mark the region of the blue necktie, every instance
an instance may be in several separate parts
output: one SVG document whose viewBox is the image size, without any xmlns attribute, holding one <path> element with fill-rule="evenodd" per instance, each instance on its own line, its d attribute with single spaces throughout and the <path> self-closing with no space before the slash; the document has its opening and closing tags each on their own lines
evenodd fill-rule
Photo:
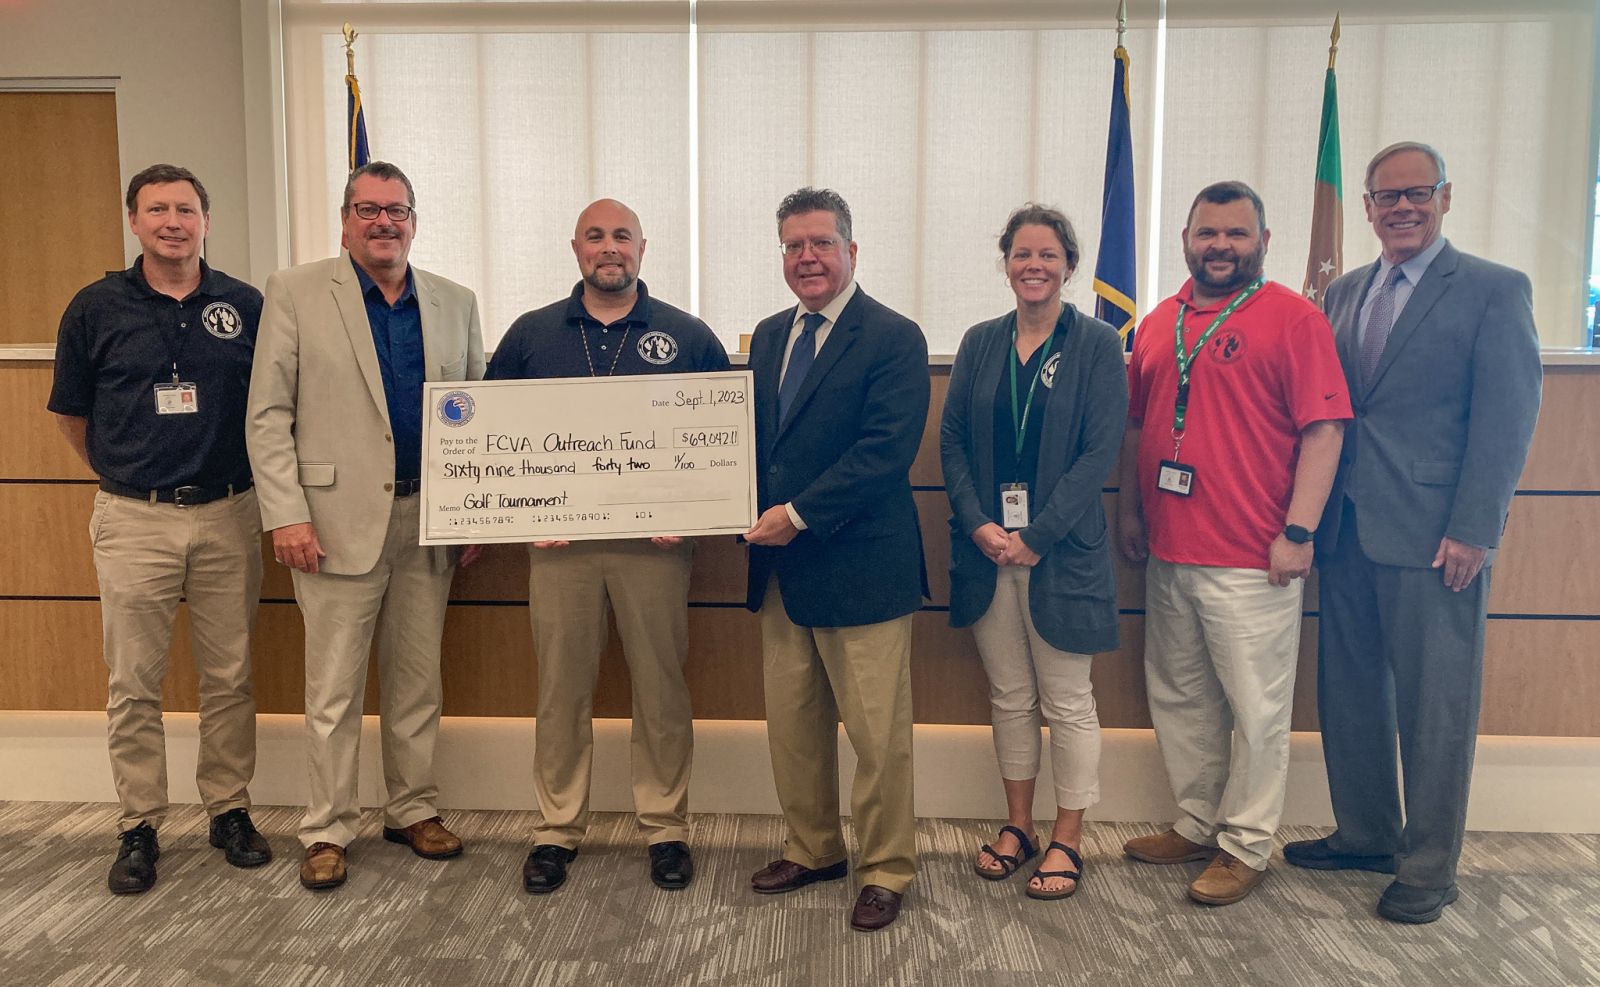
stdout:
<svg viewBox="0 0 1600 987">
<path fill-rule="evenodd" d="M 826 320 L 821 313 L 807 313 L 803 318 L 803 328 L 790 353 L 788 366 L 779 389 L 779 422 L 786 420 L 789 410 L 815 360 L 816 350 L 816 332 Z"/>
</svg>

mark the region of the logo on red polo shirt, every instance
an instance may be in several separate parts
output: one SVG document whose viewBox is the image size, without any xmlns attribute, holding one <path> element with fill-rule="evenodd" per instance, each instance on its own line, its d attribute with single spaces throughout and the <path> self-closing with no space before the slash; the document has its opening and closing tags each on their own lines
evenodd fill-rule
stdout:
<svg viewBox="0 0 1600 987">
<path fill-rule="evenodd" d="M 1224 328 L 1208 344 L 1208 352 L 1213 361 L 1220 364 L 1230 364 L 1238 361 L 1244 353 L 1246 340 L 1244 335 L 1236 331 Z"/>
</svg>

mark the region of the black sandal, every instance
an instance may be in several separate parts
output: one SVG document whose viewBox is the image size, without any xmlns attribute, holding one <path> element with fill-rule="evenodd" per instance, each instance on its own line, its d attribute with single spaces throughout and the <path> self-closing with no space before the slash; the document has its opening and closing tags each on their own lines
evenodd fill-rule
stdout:
<svg viewBox="0 0 1600 987">
<path fill-rule="evenodd" d="M 999 872 L 984 869 L 974 862 L 973 870 L 986 880 L 999 881 L 1007 879 L 1019 869 L 1023 864 L 1037 855 L 1038 849 L 1025 833 L 1016 827 L 1007 824 L 999 830 L 1002 835 L 1009 833 L 1014 834 L 1019 842 L 1019 854 L 1015 855 L 1000 854 L 989 844 L 983 845 L 979 850 L 990 855 L 1000 866 Z"/>
<path fill-rule="evenodd" d="M 1058 900 L 1067 898 L 1073 895 L 1081 884 L 1084 863 L 1079 853 L 1071 848 L 1061 843 L 1052 841 L 1048 846 L 1048 850 L 1061 850 L 1078 870 L 1045 871 L 1041 869 L 1035 871 L 1032 877 L 1041 880 L 1041 887 L 1035 888 L 1030 885 L 1025 889 L 1026 896 L 1038 900 Z M 1068 888 L 1054 891 L 1043 888 L 1042 881 L 1049 878 L 1061 878 L 1073 880 L 1073 884 Z"/>
</svg>

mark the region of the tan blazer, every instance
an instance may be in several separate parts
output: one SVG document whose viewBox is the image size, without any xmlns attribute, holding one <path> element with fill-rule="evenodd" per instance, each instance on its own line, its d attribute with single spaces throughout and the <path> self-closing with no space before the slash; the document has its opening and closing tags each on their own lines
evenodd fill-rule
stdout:
<svg viewBox="0 0 1600 987">
<path fill-rule="evenodd" d="M 322 568 L 334 574 L 355 575 L 370 571 L 380 556 L 393 503 L 394 449 L 377 355 L 356 274 L 347 252 L 335 257 L 279 271 L 269 277 L 255 353 L 246 429 L 248 449 L 266 530 L 311 521 L 326 555 Z M 427 381 L 477 380 L 483 377 L 485 362 L 476 297 L 469 289 L 414 267 L 413 280 L 421 315 Z M 442 569 L 451 563 L 448 551 L 436 548 L 434 565 Z"/>
</svg>

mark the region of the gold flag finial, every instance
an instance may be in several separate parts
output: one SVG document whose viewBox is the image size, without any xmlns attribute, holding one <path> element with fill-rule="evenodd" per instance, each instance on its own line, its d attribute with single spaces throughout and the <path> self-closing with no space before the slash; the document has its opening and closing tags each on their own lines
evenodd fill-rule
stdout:
<svg viewBox="0 0 1600 987">
<path fill-rule="evenodd" d="M 344 22 L 342 30 L 345 41 L 345 52 L 347 60 L 347 75 L 355 75 L 353 46 L 355 40 L 359 35 L 349 22 Z"/>
<path fill-rule="evenodd" d="M 1117 47 L 1121 49 L 1124 45 L 1124 40 L 1127 27 L 1127 5 L 1126 0 L 1119 0 L 1117 38 Z"/>
<path fill-rule="evenodd" d="M 1330 43 L 1328 69 L 1332 70 L 1334 69 L 1340 35 L 1340 14 L 1336 13 L 1335 21 L 1334 21 L 1330 36 Z"/>
</svg>

